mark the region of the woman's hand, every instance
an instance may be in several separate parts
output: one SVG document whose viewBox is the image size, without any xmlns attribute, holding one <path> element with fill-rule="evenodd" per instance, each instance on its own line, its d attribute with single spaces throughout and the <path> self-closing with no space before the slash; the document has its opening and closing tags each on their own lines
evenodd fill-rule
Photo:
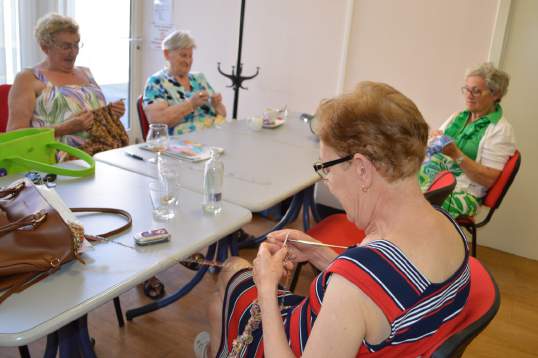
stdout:
<svg viewBox="0 0 538 358">
<path fill-rule="evenodd" d="M 454 142 L 452 142 L 448 144 L 442 149 L 443 154 L 444 154 L 450 157 L 455 160 L 462 156 L 463 153 L 461 152 Z"/>
<path fill-rule="evenodd" d="M 279 282 L 288 273 L 284 265 L 285 260 L 287 253 L 287 248 L 283 247 L 281 248 L 273 254 L 267 243 L 261 243 L 258 253 L 253 262 L 254 265 L 253 270 L 253 277 L 257 288 L 260 292 L 275 293 Z"/>
<path fill-rule="evenodd" d="M 208 101 L 209 97 L 209 95 L 207 91 L 199 91 L 201 92 L 197 92 L 191 97 L 190 101 L 194 109 L 204 104 Z"/>
<path fill-rule="evenodd" d="M 72 115 L 69 120 L 64 123 L 69 124 L 69 128 L 70 132 L 64 134 L 70 134 L 75 132 L 84 131 L 90 129 L 93 123 L 94 117 L 93 112 L 89 111 L 85 111 Z"/>
<path fill-rule="evenodd" d="M 123 99 L 111 103 L 111 110 L 115 117 L 116 116 L 117 118 L 121 118 L 125 112 L 125 104 Z"/>
<path fill-rule="evenodd" d="M 222 95 L 219 93 L 214 93 L 210 98 L 212 107 L 216 107 L 219 106 L 222 102 Z"/>
<path fill-rule="evenodd" d="M 303 240 L 305 241 L 320 242 L 299 230 L 285 229 L 272 232 L 268 234 L 266 242 L 269 246 L 271 251 L 274 252 L 283 247 L 286 238 L 296 240 Z M 291 270 L 295 264 L 302 262 L 310 261 L 312 252 L 318 248 L 316 247 L 287 241 L 286 245 L 288 249 L 287 261 L 292 265 Z"/>
</svg>

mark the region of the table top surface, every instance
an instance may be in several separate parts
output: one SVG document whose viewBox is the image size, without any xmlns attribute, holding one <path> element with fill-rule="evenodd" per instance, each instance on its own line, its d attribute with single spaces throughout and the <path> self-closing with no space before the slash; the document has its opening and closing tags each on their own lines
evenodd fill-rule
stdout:
<svg viewBox="0 0 538 358">
<path fill-rule="evenodd" d="M 181 203 L 175 218 L 166 222 L 155 221 L 152 216 L 148 185 L 152 179 L 146 176 L 138 175 L 107 164 L 97 162 L 95 176 L 86 178 L 58 177 L 56 190 L 69 207 L 108 207 L 126 209 L 133 217 L 133 227 L 114 239 L 133 247 L 129 248 L 112 243 L 99 243 L 81 255 L 87 264 L 82 264 L 76 260 L 62 266 L 60 270 L 39 283 L 18 294 L 14 294 L 0 305 L 0 346 L 20 346 L 42 337 L 103 304 L 182 259 L 240 228 L 251 220 L 252 215 L 248 210 L 230 203 L 223 203 L 223 212 L 216 216 L 204 215 L 201 208 L 202 196 L 185 188 L 181 190 Z M 105 214 L 79 215 L 88 234 L 99 234 L 120 226 L 123 222 L 122 217 Z M 172 236 L 169 242 L 143 247 L 135 247 L 132 234 L 157 227 L 166 227 Z M 4 186 L 21 176 L 0 177 L 0 186 Z"/>
<path fill-rule="evenodd" d="M 180 139 L 187 139 L 207 145 L 220 147 L 224 149 L 222 157 L 225 172 L 223 188 L 223 199 L 248 209 L 253 212 L 258 212 L 266 209 L 289 197 L 319 180 L 318 175 L 313 171 L 312 164 L 319 159 L 319 142 L 311 133 L 307 123 L 292 113 L 281 127 L 252 131 L 245 120 L 232 120 L 220 128 L 211 128 L 183 135 Z M 140 144 L 130 146 L 96 154 L 94 159 L 137 173 L 151 177 L 157 177 L 157 166 L 147 161 L 136 160 L 126 155 L 128 151 L 146 159 L 152 158 L 155 154 L 139 148 Z M 201 193 L 204 166 L 206 162 L 193 162 L 177 159 L 181 169 L 180 182 L 183 187 Z"/>
</svg>

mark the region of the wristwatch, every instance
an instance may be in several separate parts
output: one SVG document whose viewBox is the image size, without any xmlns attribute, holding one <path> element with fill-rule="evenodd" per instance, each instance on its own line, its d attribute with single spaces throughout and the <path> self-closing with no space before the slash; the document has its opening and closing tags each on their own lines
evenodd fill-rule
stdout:
<svg viewBox="0 0 538 358">
<path fill-rule="evenodd" d="M 459 166 L 461 165 L 465 158 L 465 156 L 466 155 L 462 154 L 455 159 L 455 163 Z"/>
</svg>

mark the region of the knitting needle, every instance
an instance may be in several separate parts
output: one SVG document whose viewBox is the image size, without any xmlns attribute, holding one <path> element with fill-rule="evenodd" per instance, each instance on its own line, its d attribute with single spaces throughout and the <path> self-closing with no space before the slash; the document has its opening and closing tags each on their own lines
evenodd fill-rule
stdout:
<svg viewBox="0 0 538 358">
<path fill-rule="evenodd" d="M 340 248 L 347 249 L 348 247 L 349 246 L 336 245 L 328 244 L 317 242 L 303 240 L 291 239 L 290 239 L 286 241 L 293 242 L 307 245 L 318 246 L 329 247 L 336 248 Z"/>
</svg>

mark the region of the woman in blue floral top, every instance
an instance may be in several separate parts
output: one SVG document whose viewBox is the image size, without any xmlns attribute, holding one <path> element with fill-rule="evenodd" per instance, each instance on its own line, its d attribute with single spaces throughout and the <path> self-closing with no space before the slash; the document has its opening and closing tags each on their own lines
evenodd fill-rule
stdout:
<svg viewBox="0 0 538 358">
<path fill-rule="evenodd" d="M 181 134 L 191 132 L 197 129 L 210 127 L 216 122 L 222 121 L 226 115 L 226 110 L 222 102 L 222 97 L 220 93 L 215 93 L 203 74 L 199 73 L 190 73 L 193 60 L 193 50 L 196 46 L 193 37 L 187 31 L 175 31 L 166 37 L 162 42 L 163 54 L 168 67 L 152 75 L 147 81 L 143 98 L 144 108 L 150 123 L 166 123 L 170 129 L 170 134 Z"/>
</svg>

